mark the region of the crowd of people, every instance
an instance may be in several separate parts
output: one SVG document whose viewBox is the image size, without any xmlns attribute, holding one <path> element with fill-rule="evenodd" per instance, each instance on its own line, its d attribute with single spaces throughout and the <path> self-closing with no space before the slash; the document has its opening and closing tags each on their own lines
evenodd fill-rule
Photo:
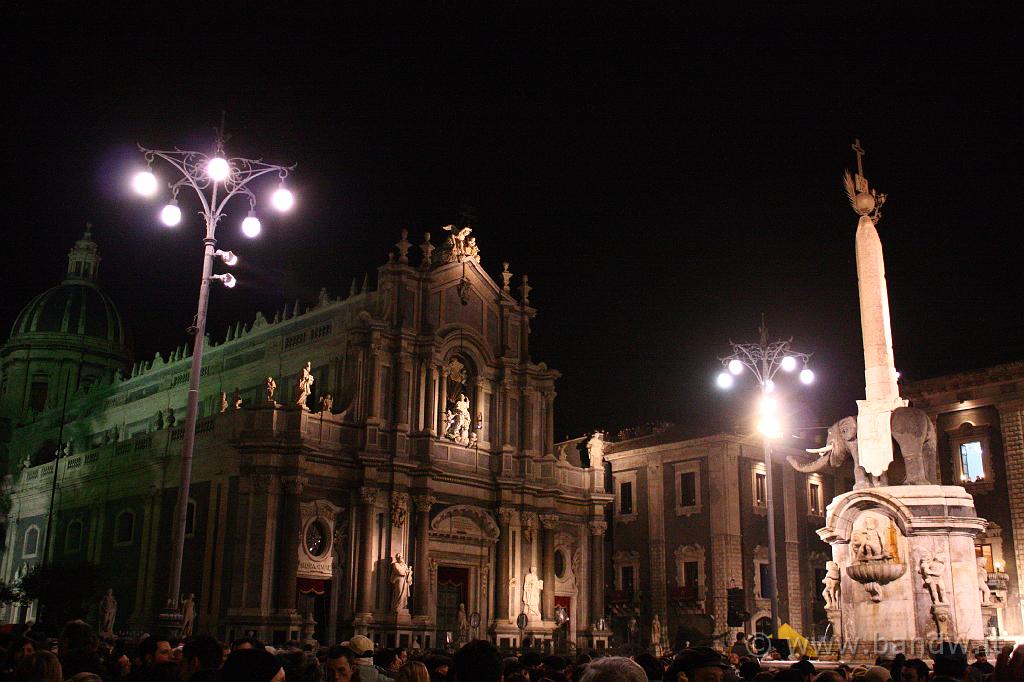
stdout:
<svg viewBox="0 0 1024 682">
<path fill-rule="evenodd" d="M 920 659 L 907 659 L 901 654 L 877 660 L 873 666 L 817 665 L 805 657 L 796 661 L 762 660 L 750 654 L 742 637 L 727 652 L 708 647 L 685 648 L 674 655 L 657 657 L 647 652 L 630 657 L 579 653 L 573 656 L 544 655 L 533 650 L 512 656 L 503 655 L 491 642 L 474 640 L 454 652 L 380 648 L 362 634 L 336 645 L 324 648 L 292 641 L 277 649 L 249 637 L 226 644 L 204 634 L 181 641 L 157 635 L 144 636 L 138 641 L 99 639 L 87 623 L 73 620 L 65 625 L 58 638 L 48 639 L 31 630 L 0 636 L 0 682 L 329 682 L 643 682 L 658 680 L 666 682 L 1024 682 L 1024 645 L 1001 650 L 994 665 L 988 661 L 985 649 L 977 650 L 972 664 L 962 648 L 935 655 L 930 664 Z"/>
</svg>

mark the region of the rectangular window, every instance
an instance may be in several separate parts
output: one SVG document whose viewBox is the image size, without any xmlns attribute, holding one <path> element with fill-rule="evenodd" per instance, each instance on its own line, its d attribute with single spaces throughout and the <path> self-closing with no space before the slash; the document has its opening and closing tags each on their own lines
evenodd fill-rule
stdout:
<svg viewBox="0 0 1024 682">
<path fill-rule="evenodd" d="M 622 482 L 620 485 L 620 514 L 633 514 L 632 482 Z"/>
<path fill-rule="evenodd" d="M 809 508 L 812 514 L 821 514 L 821 486 L 817 483 L 809 483 Z"/>
<path fill-rule="evenodd" d="M 698 561 L 687 561 L 683 563 L 683 572 L 684 586 L 689 587 L 695 587 L 698 582 Z"/>
<path fill-rule="evenodd" d="M 992 551 L 992 544 L 986 544 L 984 545 L 975 545 L 976 557 L 980 559 L 984 557 L 986 569 L 989 573 L 994 572 L 994 565 Z"/>
<path fill-rule="evenodd" d="M 47 397 L 48 393 L 48 383 L 45 381 L 32 381 L 30 388 L 30 394 L 29 403 L 32 410 L 37 412 L 42 411 L 46 408 Z"/>
<path fill-rule="evenodd" d="M 622 590 L 631 596 L 634 591 L 634 566 L 622 566 L 621 571 L 621 577 Z"/>
<path fill-rule="evenodd" d="M 754 476 L 754 502 L 756 506 L 766 506 L 766 474 L 758 472 Z"/>
<path fill-rule="evenodd" d="M 971 441 L 960 445 L 961 468 L 962 472 L 963 480 L 972 482 L 985 478 L 982 453 L 982 449 L 980 441 Z"/>
<path fill-rule="evenodd" d="M 758 565 L 760 586 L 760 597 L 766 599 L 770 599 L 769 583 L 770 585 L 770 564 L 766 563 L 759 563 Z"/>
<path fill-rule="evenodd" d="M 681 493 L 680 506 L 685 507 L 693 506 L 697 504 L 696 491 L 696 472 L 683 472 L 680 478 L 680 487 Z"/>
</svg>

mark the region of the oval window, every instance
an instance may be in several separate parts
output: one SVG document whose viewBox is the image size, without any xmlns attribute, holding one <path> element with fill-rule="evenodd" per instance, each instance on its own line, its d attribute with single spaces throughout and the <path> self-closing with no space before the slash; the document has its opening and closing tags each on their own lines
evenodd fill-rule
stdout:
<svg viewBox="0 0 1024 682">
<path fill-rule="evenodd" d="M 562 550 L 556 550 L 554 557 L 554 569 L 556 577 L 560 579 L 564 579 L 566 566 L 565 557 Z"/>
<path fill-rule="evenodd" d="M 313 557 L 319 558 L 325 554 L 328 547 L 327 530 L 322 521 L 314 520 L 307 528 L 305 539 L 305 544 L 307 552 Z"/>
</svg>

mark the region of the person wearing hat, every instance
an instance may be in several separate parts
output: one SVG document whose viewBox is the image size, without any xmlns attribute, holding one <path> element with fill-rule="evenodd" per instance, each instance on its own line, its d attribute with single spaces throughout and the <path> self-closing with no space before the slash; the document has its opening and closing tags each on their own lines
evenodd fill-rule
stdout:
<svg viewBox="0 0 1024 682">
<path fill-rule="evenodd" d="M 721 654 L 711 647 L 704 646 L 685 649 L 676 656 L 663 678 L 668 681 L 675 682 L 679 677 L 679 673 L 684 673 L 688 682 L 722 682 L 725 672 L 730 668 L 723 662 Z"/>
<path fill-rule="evenodd" d="M 987 661 L 987 650 L 983 647 L 979 647 L 974 651 L 975 661 L 968 667 L 984 675 L 994 672 L 995 666 L 991 663 Z"/>
<path fill-rule="evenodd" d="M 234 651 L 228 658 L 221 670 L 221 679 L 225 682 L 283 682 L 285 678 L 285 672 L 280 662 L 275 656 L 264 649 L 245 649 Z"/>
<path fill-rule="evenodd" d="M 362 682 L 389 682 L 390 678 L 385 675 L 374 665 L 373 656 L 374 644 L 369 638 L 363 635 L 356 635 L 347 644 L 348 648 L 352 650 L 355 656 L 354 668 L 358 673 L 358 679 Z"/>
</svg>

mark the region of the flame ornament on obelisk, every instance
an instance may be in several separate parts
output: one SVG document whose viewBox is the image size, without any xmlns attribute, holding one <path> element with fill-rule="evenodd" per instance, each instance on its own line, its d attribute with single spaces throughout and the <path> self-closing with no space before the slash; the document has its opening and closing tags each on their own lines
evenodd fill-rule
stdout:
<svg viewBox="0 0 1024 682">
<path fill-rule="evenodd" d="M 886 196 L 870 188 L 863 171 L 864 151 L 858 139 L 852 147 L 857 157 L 857 174 L 852 179 L 848 170 L 844 175 L 844 184 L 853 209 L 860 217 L 858 224 L 855 243 L 865 368 L 865 400 L 858 400 L 857 428 L 860 464 L 872 476 L 882 476 L 893 459 L 893 452 L 890 422 L 892 409 L 908 405 L 906 401 L 900 398 L 894 361 L 887 290 L 882 246 L 876 228 Z"/>
</svg>

